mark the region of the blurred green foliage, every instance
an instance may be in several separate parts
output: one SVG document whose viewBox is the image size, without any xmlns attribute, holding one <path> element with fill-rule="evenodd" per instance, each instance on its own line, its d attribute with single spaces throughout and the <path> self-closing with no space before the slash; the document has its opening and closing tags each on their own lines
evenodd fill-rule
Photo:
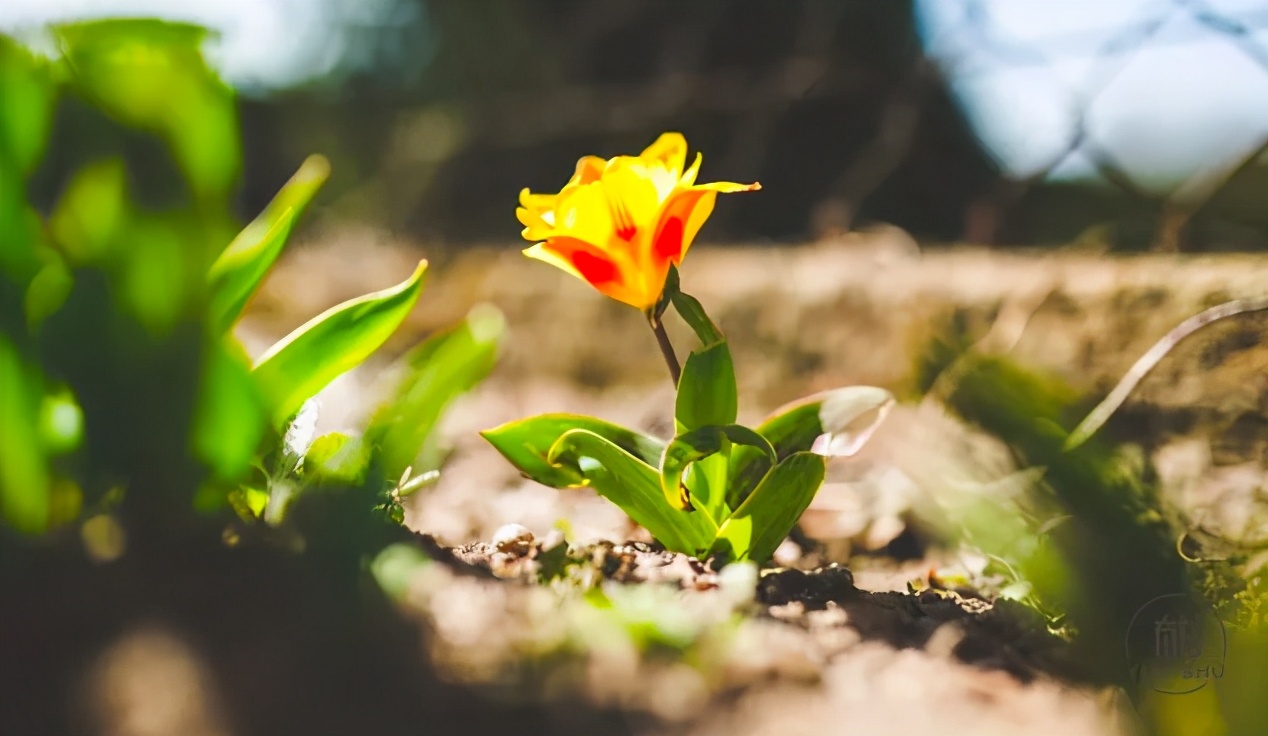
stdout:
<svg viewBox="0 0 1268 736">
<path fill-rule="evenodd" d="M 1159 497 L 1156 476 L 1144 456 L 1129 445 L 1098 435 L 1069 450 L 1065 441 L 1089 408 L 1067 384 L 1001 356 L 975 350 L 962 333 L 932 342 L 917 363 L 919 390 L 935 392 L 956 415 L 1005 442 L 1023 471 L 990 491 L 952 505 L 948 535 L 983 553 L 1004 573 L 1009 595 L 1045 614 L 1051 623 L 1071 636 L 1071 651 L 1089 679 L 1126 686 L 1152 732 L 1172 733 L 1226 723 L 1229 733 L 1251 733 L 1264 725 L 1264 714 L 1247 707 L 1247 692 L 1261 692 L 1268 679 L 1268 623 L 1261 614 L 1267 604 L 1261 571 L 1247 570 L 1245 554 L 1213 560 L 1190 560 L 1178 552 L 1186 530 L 1179 528 Z M 1217 663 L 1222 676 L 1199 696 L 1161 696 L 1142 681 L 1141 664 L 1124 653 L 1134 626 L 1147 626 L 1149 642 L 1153 642 L 1155 620 L 1138 621 L 1149 602 L 1171 596 L 1185 597 L 1197 611 L 1209 611 L 1221 620 L 1227 658 Z"/>
<path fill-rule="evenodd" d="M 386 509 L 391 520 L 401 521 L 400 498 L 421 486 L 411 470 L 433 470 L 443 456 L 433 432 L 446 405 L 490 371 L 502 339 L 502 317 L 483 309 L 453 331 L 431 339 L 410 355 L 396 377 L 401 403 L 373 419 L 364 438 L 342 435 L 311 438 L 316 396 L 332 379 L 361 363 L 393 334 L 420 298 L 426 262 L 399 285 L 343 303 L 308 321 L 253 363 L 231 330 L 280 254 L 299 217 L 330 174 L 326 159 L 311 155 L 260 215 L 241 232 L 228 207 L 243 168 L 233 93 L 209 68 L 199 48 L 207 33 L 199 27 L 149 20 L 110 20 L 53 27 L 56 55 L 50 59 L 0 35 L 0 345 L 0 519 L 11 528 L 35 536 L 108 511 L 122 517 L 129 529 L 178 535 L 203 512 L 233 508 L 249 523 L 281 523 L 297 492 L 319 484 L 353 486 L 363 511 Z M 46 214 L 29 204 L 25 190 L 56 134 L 57 106 L 64 101 L 98 110 L 103 123 L 159 139 L 182 184 L 169 207 L 155 210 L 136 196 L 135 173 L 119 155 L 97 156 L 78 167 Z"/>
</svg>

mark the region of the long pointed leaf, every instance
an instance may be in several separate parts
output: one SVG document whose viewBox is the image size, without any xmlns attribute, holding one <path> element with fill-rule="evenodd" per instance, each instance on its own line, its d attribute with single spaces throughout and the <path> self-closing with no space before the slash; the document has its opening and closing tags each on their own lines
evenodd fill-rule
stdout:
<svg viewBox="0 0 1268 736">
<path fill-rule="evenodd" d="M 517 468 L 528 477 L 542 484 L 556 488 L 566 488 L 580 486 L 586 481 L 580 467 L 564 458 L 554 461 L 547 459 L 550 449 L 564 433 L 574 430 L 585 430 L 601 436 L 649 466 L 658 466 L 665 444 L 662 440 L 592 417 L 562 413 L 551 413 L 514 421 L 479 433 Z"/>
<path fill-rule="evenodd" d="M 675 409 L 675 419 L 681 431 L 690 430 L 709 425 L 727 425 L 736 422 L 738 410 L 737 387 L 732 357 L 726 342 L 722 340 L 709 346 L 692 352 L 688 357 L 678 384 Z"/>
<path fill-rule="evenodd" d="M 602 436 L 590 431 L 578 429 L 564 433 L 550 450 L 546 459 L 552 463 L 567 458 L 582 470 L 586 483 L 622 509 L 637 523 L 643 526 L 668 549 L 694 555 L 706 549 L 716 534 L 717 527 L 706 515 L 685 513 L 674 509 L 664 503 L 656 470 Z"/>
<path fill-rule="evenodd" d="M 826 457 L 813 453 L 804 451 L 791 454 L 772 469 L 744 502 L 719 529 L 712 551 L 734 560 L 749 559 L 759 562 L 767 560 L 792 529 L 810 503 L 822 484 L 826 473 Z"/>
<path fill-rule="evenodd" d="M 239 233 L 208 271 L 208 284 L 209 288 L 208 311 L 211 327 L 217 335 L 228 332 L 240 315 L 286 243 L 297 216 L 296 210 L 287 208 L 271 222 L 257 218 Z"/>
<path fill-rule="evenodd" d="M 305 401 L 317 393 L 336 377 L 359 364 L 386 341 L 411 311 L 421 293 L 427 262 L 421 260 L 414 273 L 401 284 L 345 302 L 330 309 L 301 326 L 270 348 L 254 365 L 253 372 L 265 396 L 271 402 L 273 423 L 280 428 Z"/>
<path fill-rule="evenodd" d="M 198 458 L 208 465 L 221 480 L 236 480 L 249 470 L 267 428 L 268 417 L 265 405 L 249 372 L 245 358 L 239 358 L 240 347 L 236 342 L 218 341 L 210 346 L 204 360 L 197 405 L 191 430 L 191 447 Z"/>
<path fill-rule="evenodd" d="M 322 156 L 315 155 L 307 158 L 296 172 L 255 220 L 248 224 L 221 254 L 209 269 L 208 279 L 211 292 L 209 308 L 213 327 L 219 334 L 227 331 L 237 319 L 283 249 L 294 224 L 328 177 L 330 170 L 329 162 Z"/>
<path fill-rule="evenodd" d="M 670 298 L 677 312 L 692 329 L 705 347 L 710 346 L 725 339 L 723 334 L 708 316 L 700 302 L 693 297 L 676 289 Z"/>
<path fill-rule="evenodd" d="M 424 458 L 424 463 L 417 462 L 423 450 L 432 450 L 434 432 L 444 412 L 451 402 L 483 380 L 494 366 L 505 330 L 505 321 L 501 312 L 489 305 L 473 309 L 459 325 L 427 340 L 404 357 L 406 375 L 398 385 L 393 399 L 376 412 L 366 431 L 367 441 L 375 448 L 383 474 L 388 478 L 398 478 L 408 466 L 420 471 L 433 469 L 439 464 L 436 458 Z"/>
</svg>

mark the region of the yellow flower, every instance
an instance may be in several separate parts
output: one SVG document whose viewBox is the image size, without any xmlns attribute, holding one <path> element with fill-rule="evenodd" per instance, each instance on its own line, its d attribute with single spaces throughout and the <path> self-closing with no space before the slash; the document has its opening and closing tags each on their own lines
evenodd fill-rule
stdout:
<svg viewBox="0 0 1268 736">
<path fill-rule="evenodd" d="M 692 166 L 684 171 L 687 147 L 685 139 L 680 133 L 664 133 L 638 156 L 619 156 L 606 160 L 590 155 L 579 160 L 574 175 L 558 194 L 533 194 L 526 188 L 521 192 L 517 217 L 524 226 L 523 238 L 539 242 L 524 251 L 525 255 L 551 264 L 586 281 L 603 294 L 645 311 L 656 304 L 663 290 L 670 264 L 680 264 L 702 224 L 712 212 L 717 193 L 758 190 L 761 185 L 726 182 L 695 184 L 702 158 L 698 153 Z"/>
</svg>

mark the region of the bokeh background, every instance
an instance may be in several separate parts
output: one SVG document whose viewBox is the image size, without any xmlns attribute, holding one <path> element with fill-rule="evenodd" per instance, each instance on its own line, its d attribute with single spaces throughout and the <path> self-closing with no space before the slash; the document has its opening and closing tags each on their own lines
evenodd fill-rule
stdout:
<svg viewBox="0 0 1268 736">
<path fill-rule="evenodd" d="M 520 188 L 557 188 L 578 156 L 636 151 L 665 129 L 679 129 L 707 156 L 706 178 L 764 182 L 763 196 L 719 203 L 708 240 L 798 242 L 882 220 L 927 241 L 1049 246 L 1089 240 L 1121 250 L 1262 250 L 1268 239 L 1268 4 L 1260 0 L 1081 0 L 1058 3 L 984 0 L 365 0 L 7 0 L 0 8 L 0 29 L 30 40 L 45 23 L 108 16 L 154 16 L 199 23 L 217 31 L 206 51 L 240 96 L 246 162 L 238 208 L 245 219 L 258 212 L 308 152 L 329 156 L 335 175 L 322 196 L 319 217 L 367 223 L 427 244 L 516 241 L 513 204 Z M 32 187 L 36 200 L 51 201 L 78 163 L 117 144 L 78 107 L 62 106 L 57 141 Z M 134 144 L 128 162 L 144 192 L 158 201 L 172 194 L 163 159 Z"/>
<path fill-rule="evenodd" d="M 523 480 L 476 432 L 548 410 L 586 413 L 662 435 L 672 432 L 672 390 L 639 315 L 553 270 L 523 259 L 514 208 L 520 190 L 555 191 L 581 155 L 635 153 L 665 130 L 680 130 L 705 157 L 705 180 L 761 181 L 762 193 L 723 198 L 682 276 L 733 342 L 746 423 L 807 392 L 856 383 L 889 387 L 903 400 L 861 455 L 837 466 L 803 521 L 811 562 L 848 561 L 865 589 L 895 592 L 953 558 L 936 556 L 979 528 L 1028 544 L 1049 534 L 1009 506 L 1037 477 L 1054 405 L 1085 412 L 1170 328 L 1213 304 L 1262 292 L 1268 245 L 1268 2 L 1261 0 L 125 0 L 3 0 L 0 31 L 51 51 L 48 23 L 123 16 L 158 17 L 212 28 L 203 50 L 237 96 L 232 113 L 215 86 L 155 95 L 153 81 L 106 75 L 91 79 L 157 119 L 172 142 L 119 125 L 76 94 L 58 100 L 50 143 L 26 189 L 39 209 L 52 211 L 87 164 L 121 153 L 126 165 L 91 169 L 88 183 L 127 192 L 140 242 L 127 241 L 140 273 L 126 296 L 160 334 L 183 301 L 180 249 L 204 241 L 210 252 L 258 214 L 311 153 L 328 158 L 333 173 L 237 331 L 254 354 L 330 305 L 400 281 L 425 256 L 435 265 L 418 308 L 383 352 L 323 390 L 320 431 L 355 427 L 377 403 L 381 375 L 403 351 L 487 301 L 506 314 L 506 348 L 489 379 L 453 407 L 444 428 L 453 445 L 438 483 L 413 498 L 405 523 L 450 545 L 491 539 L 505 523 L 588 541 L 629 538 L 628 519 L 593 492 L 564 493 Z M 1262 316 L 1213 326 L 1175 351 L 1132 396 L 1103 434 L 1139 449 L 1121 461 L 1127 476 L 1156 474 L 1161 507 L 1217 557 L 1225 547 L 1256 551 L 1244 569 L 1267 569 L 1268 366 Z M 910 730 L 984 723 L 984 713 L 1006 718 L 999 733 L 1052 733 L 1071 715 L 1067 693 L 1054 684 L 1028 706 L 1012 680 L 945 677 L 925 659 L 903 658 L 890 687 L 874 677 L 876 659 L 841 657 L 839 682 L 878 684 L 888 695 L 860 689 L 845 710 L 870 729 L 910 716 Z M 1134 614 L 1152 560 L 1118 527 L 1122 514 L 1085 539 L 1070 533 L 1092 601 L 1117 614 Z M 466 641 L 454 659 L 489 656 L 518 604 L 496 587 L 473 593 L 456 582 L 451 620 L 461 637 L 437 623 L 437 642 Z M 124 657 L 120 668 L 102 667 L 108 725 L 163 702 L 153 685 L 180 681 Z M 147 441 L 106 429 L 128 467 L 164 469 L 151 456 L 183 457 L 184 442 L 159 400 L 145 401 Z M 106 359 L 122 349 L 106 331 L 88 329 L 86 384 L 115 399 Z M 180 395 L 165 364 L 126 377 L 128 396 Z M 1117 499 L 1079 474 L 1048 473 L 1059 495 Z M 265 722 L 283 711 L 248 678 L 228 676 Z M 1121 626 L 1110 620 L 1085 646 L 1117 656 Z M 319 671 L 301 658 L 348 629 L 334 618 L 333 635 L 301 640 L 295 673 Z M 954 360 L 979 352 L 1001 361 L 956 377 Z M 220 570 L 171 573 L 213 592 Z M 805 718 L 801 702 L 786 700 L 756 712 Z M 735 720 L 757 734 L 782 730 L 741 711 Z M 127 672 L 153 677 L 110 701 Z M 1261 692 L 1262 677 L 1229 678 L 1229 687 Z M 1209 716 L 1210 705 L 1172 723 L 1179 732 Z M 249 655 L 221 672 L 262 672 Z M 1101 707 L 1083 693 L 1076 702 L 1088 719 Z M 226 633 L 242 652 L 271 651 Z M 838 729 L 840 711 L 822 710 L 818 720 Z M 276 590 L 270 568 L 257 579 L 261 590 Z M 302 607 L 326 611 L 340 592 Z M 624 671 L 600 684 L 644 681 Z M 293 704 L 321 690 L 295 686 Z M 156 473 L 155 490 L 183 487 Z M 236 224 L 220 210 L 229 190 Z M 284 632 L 295 617 L 278 603 Z M 1165 574 L 1179 566 L 1167 546 Z M 679 346 L 690 331 L 670 325 Z"/>
</svg>

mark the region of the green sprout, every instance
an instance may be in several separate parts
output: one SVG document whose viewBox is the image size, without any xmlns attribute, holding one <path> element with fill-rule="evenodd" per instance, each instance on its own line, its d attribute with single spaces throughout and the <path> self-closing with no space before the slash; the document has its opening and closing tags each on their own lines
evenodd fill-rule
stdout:
<svg viewBox="0 0 1268 736">
<path fill-rule="evenodd" d="M 728 342 L 696 299 L 679 290 L 676 269 L 671 271 L 656 319 L 671 305 L 694 331 L 702 344 L 690 353 L 678 378 L 675 411 L 676 436 L 666 440 L 590 417 L 566 414 L 548 414 L 515 421 L 481 432 L 484 437 L 519 470 L 537 482 L 557 488 L 590 487 L 618 506 L 669 550 L 727 561 L 767 561 L 796 524 L 823 482 L 829 457 L 854 455 L 874 432 L 895 401 L 889 391 L 871 386 L 855 386 L 826 391 L 788 404 L 753 428 L 737 424 L 737 385 Z"/>
</svg>

